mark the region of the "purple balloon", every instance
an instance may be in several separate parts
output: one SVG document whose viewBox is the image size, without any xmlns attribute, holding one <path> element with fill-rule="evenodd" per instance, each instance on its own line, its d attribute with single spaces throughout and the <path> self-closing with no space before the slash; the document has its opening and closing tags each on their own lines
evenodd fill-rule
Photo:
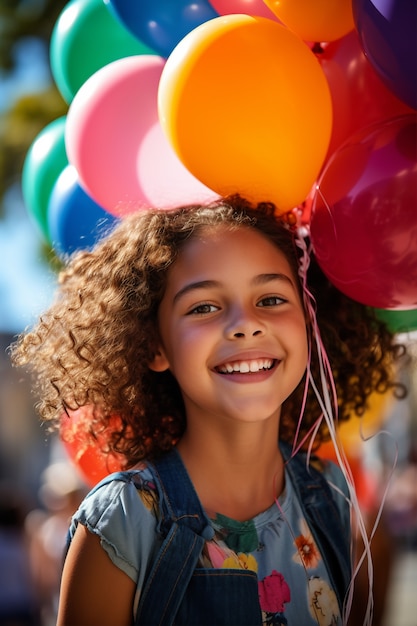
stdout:
<svg viewBox="0 0 417 626">
<path fill-rule="evenodd" d="M 364 129 L 354 135 L 333 154 L 321 175 L 313 202 L 311 222 L 311 240 L 318 263 L 331 282 L 341 291 L 353 299 L 370 306 L 384 309 L 403 310 L 417 308 L 417 125 L 416 116 L 412 114 L 392 119 Z"/>
<path fill-rule="evenodd" d="M 353 0 L 352 5 L 355 25 L 363 51 L 377 73 L 386 86 L 400 99 L 412 108 L 417 109 L 417 0 Z"/>
</svg>

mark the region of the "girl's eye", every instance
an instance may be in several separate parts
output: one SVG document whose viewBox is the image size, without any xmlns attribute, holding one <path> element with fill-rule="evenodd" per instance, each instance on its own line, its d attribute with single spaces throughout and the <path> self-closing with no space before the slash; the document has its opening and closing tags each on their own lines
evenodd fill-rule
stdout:
<svg viewBox="0 0 417 626">
<path fill-rule="evenodd" d="M 258 302 L 258 306 L 261 307 L 271 307 L 276 306 L 282 304 L 286 302 L 283 298 L 276 296 L 268 296 L 264 298 L 263 298 Z"/>
<path fill-rule="evenodd" d="M 218 309 L 219 308 L 214 305 L 206 303 L 205 303 L 198 305 L 192 309 L 188 312 L 188 315 L 203 315 L 211 313 L 217 311 Z"/>
</svg>

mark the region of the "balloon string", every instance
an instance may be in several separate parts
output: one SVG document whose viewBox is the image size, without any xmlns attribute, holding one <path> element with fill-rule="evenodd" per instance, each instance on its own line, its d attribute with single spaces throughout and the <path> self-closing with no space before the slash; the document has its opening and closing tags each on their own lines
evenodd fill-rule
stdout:
<svg viewBox="0 0 417 626">
<path fill-rule="evenodd" d="M 368 539 L 365 523 L 356 493 L 352 471 L 337 432 L 338 418 L 338 404 L 336 387 L 331 367 L 321 336 L 316 317 L 316 302 L 307 285 L 307 272 L 310 262 L 311 244 L 307 247 L 306 238 L 308 234 L 308 230 L 304 225 L 296 229 L 295 241 L 302 253 L 299 263 L 299 274 L 302 287 L 304 307 L 310 323 L 308 357 L 305 386 L 303 396 L 302 405 L 293 445 L 293 456 L 305 443 L 307 438 L 310 437 L 307 459 L 308 464 L 314 440 L 323 419 L 326 423 L 339 466 L 346 481 L 349 495 L 347 499 L 351 512 L 351 516 L 355 519 L 357 531 L 362 539 L 364 547 L 363 553 L 352 575 L 344 603 L 342 620 L 343 624 L 347 624 L 353 601 L 354 581 L 365 558 L 367 558 L 369 590 L 366 611 L 363 626 L 371 626 L 373 611 L 373 567 L 370 548 L 370 539 Z M 313 390 L 322 412 L 301 442 L 296 443 L 299 437 L 309 384 Z M 315 345 L 319 367 L 320 385 L 316 384 L 311 367 L 312 344 Z M 374 533 L 382 511 L 382 506 L 371 535 L 371 540 Z M 353 533 L 352 533 L 351 553 L 353 562 Z M 335 485 L 330 483 L 333 488 L 340 492 Z"/>
</svg>

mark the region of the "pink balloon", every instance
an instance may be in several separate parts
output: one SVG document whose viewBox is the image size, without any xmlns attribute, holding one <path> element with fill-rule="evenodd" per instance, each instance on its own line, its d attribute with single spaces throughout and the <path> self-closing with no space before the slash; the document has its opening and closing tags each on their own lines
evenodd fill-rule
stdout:
<svg viewBox="0 0 417 626">
<path fill-rule="evenodd" d="M 266 5 L 262 0 L 210 0 L 210 3 L 219 15 L 240 14 L 247 14 L 252 16 L 265 17 L 277 21 L 277 17 L 275 15 Z"/>
<path fill-rule="evenodd" d="M 83 84 L 75 96 L 68 111 L 66 127 L 66 147 L 69 161 L 77 170 L 81 185 L 91 198 L 109 212 L 119 217 L 148 206 L 166 208 L 192 202 L 205 202 L 219 196 L 198 181 L 179 160 L 160 127 L 157 108 L 157 94 L 160 76 L 165 63 L 163 58 L 153 55 L 139 55 L 117 60 L 100 69 Z"/>
<path fill-rule="evenodd" d="M 405 115 L 362 129 L 336 151 L 327 164 L 319 180 L 313 203 L 310 227 L 312 245 L 319 264 L 331 282 L 341 291 L 353 299 L 370 306 L 384 309 L 405 310 L 417 307 L 417 119 L 415 115 Z"/>
<path fill-rule="evenodd" d="M 174 207 L 183 203 L 198 202 L 202 203 L 211 201 L 220 196 L 202 184 L 189 172 L 176 155 L 158 121 L 149 128 L 148 132 L 143 138 L 138 155 L 138 172 L 142 191 L 152 204 L 164 208 Z"/>
</svg>

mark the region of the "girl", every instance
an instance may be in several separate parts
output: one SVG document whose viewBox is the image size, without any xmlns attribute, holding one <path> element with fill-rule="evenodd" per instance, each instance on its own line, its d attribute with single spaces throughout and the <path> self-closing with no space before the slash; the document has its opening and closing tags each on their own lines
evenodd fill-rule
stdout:
<svg viewBox="0 0 417 626">
<path fill-rule="evenodd" d="M 70 543 L 63 571 L 58 626 L 108 626 L 136 624 L 334 625 L 345 623 L 349 607 L 350 563 L 350 508 L 355 495 L 338 467 L 310 455 L 312 447 L 334 434 L 335 420 L 363 413 L 371 392 L 398 388 L 392 377 L 392 365 L 402 352 L 382 323 L 368 309 L 337 292 L 311 259 L 307 288 L 308 249 L 289 218 L 274 216 L 274 207 L 264 202 L 255 207 L 236 195 L 207 206 L 187 206 L 172 211 L 144 210 L 127 218 L 91 252 L 77 253 L 61 274 L 57 300 L 32 331 L 21 337 L 12 350 L 16 364 L 29 364 L 35 372 L 41 399 L 38 410 L 44 419 L 56 424 L 69 412 L 83 406 L 91 411 L 91 434 L 95 436 L 119 420 L 108 442 L 109 451 L 124 454 L 126 470 L 106 478 L 88 495 L 72 519 Z M 334 383 L 327 363 L 333 367 Z"/>
</svg>

